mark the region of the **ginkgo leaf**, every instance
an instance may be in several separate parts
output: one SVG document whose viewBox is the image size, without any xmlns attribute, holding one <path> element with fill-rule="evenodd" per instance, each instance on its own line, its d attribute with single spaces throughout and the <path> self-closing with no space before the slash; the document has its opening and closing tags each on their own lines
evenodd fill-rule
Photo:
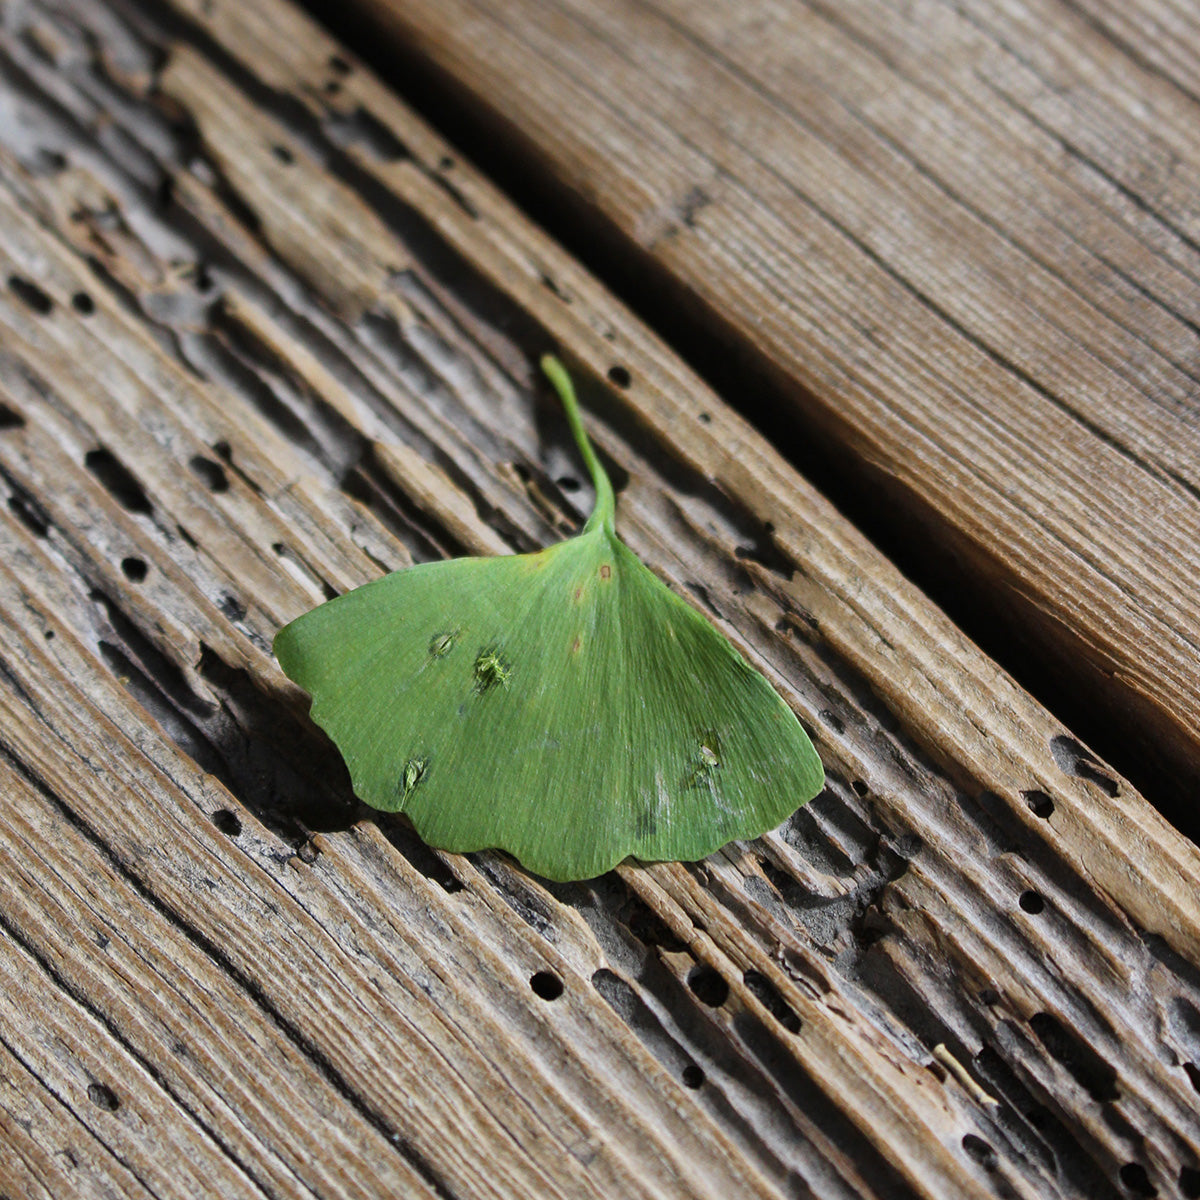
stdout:
<svg viewBox="0 0 1200 1200">
<path fill-rule="evenodd" d="M 590 879 L 630 855 L 643 860 L 696 860 L 734 839 L 753 837 L 775 826 L 823 788 L 822 764 L 794 714 L 772 687 L 701 614 L 667 588 L 614 534 L 614 491 L 585 434 L 570 379 L 557 360 L 547 356 L 542 365 L 558 391 L 596 490 L 596 507 L 580 534 L 536 554 L 446 560 L 402 569 L 324 604 L 281 629 L 273 646 L 284 671 L 313 697 L 311 713 L 343 753 L 357 795 L 377 809 L 405 812 L 429 845 L 456 852 L 501 847 L 534 872 L 556 880 Z"/>
</svg>

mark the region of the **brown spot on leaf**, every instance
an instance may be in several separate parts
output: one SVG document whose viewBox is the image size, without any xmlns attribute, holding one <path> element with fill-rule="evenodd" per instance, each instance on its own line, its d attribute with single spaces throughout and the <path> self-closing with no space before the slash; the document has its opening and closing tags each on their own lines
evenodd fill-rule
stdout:
<svg viewBox="0 0 1200 1200">
<path fill-rule="evenodd" d="M 582 586 L 576 588 L 574 593 L 574 597 L 575 603 L 579 601 L 581 597 L 583 589 Z"/>
<path fill-rule="evenodd" d="M 606 563 L 601 565 L 600 570 L 600 575 L 601 579 L 609 579 L 611 575 L 611 565 Z"/>
<path fill-rule="evenodd" d="M 577 636 L 574 640 L 571 650 L 572 650 L 572 653 L 576 653 L 580 650 L 581 646 L 581 638 Z"/>
</svg>

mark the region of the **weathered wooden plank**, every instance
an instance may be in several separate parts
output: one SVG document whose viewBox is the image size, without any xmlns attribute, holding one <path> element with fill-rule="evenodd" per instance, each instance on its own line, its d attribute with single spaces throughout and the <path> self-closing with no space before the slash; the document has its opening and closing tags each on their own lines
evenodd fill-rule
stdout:
<svg viewBox="0 0 1200 1200">
<path fill-rule="evenodd" d="M 1200 277 L 1200 96 L 1192 85 L 1200 38 L 1196 23 L 1169 5 L 973 0 L 969 3 L 740 4 L 719 0 L 524 0 L 511 4 L 362 0 L 325 9 L 336 23 L 353 11 L 391 39 L 399 63 L 421 62 L 513 149 L 528 172 L 605 235 L 603 254 L 625 253 L 628 280 L 639 269 L 698 316 L 696 328 L 728 338 L 732 353 L 765 367 L 809 434 L 839 452 L 838 464 L 900 504 L 911 544 L 932 539 L 943 551 L 937 570 L 970 593 L 963 610 L 985 612 L 1059 673 L 1063 691 L 1139 742 L 1130 759 L 1156 765 L 1163 792 L 1176 788 L 1184 821 L 1200 758 L 1199 615 L 1194 588 L 1200 530 L 1196 279 Z"/>
<path fill-rule="evenodd" d="M 214 1130 L 208 1129 L 164 1090 L 144 1063 L 138 1062 L 91 1012 L 56 987 L 45 967 L 5 932 L 0 938 L 0 1021 L 5 1031 L 5 1048 L 64 1111 L 74 1130 L 38 1128 L 37 1135 L 45 1151 L 64 1157 L 71 1170 L 80 1169 L 71 1159 L 75 1143 L 88 1140 L 84 1131 L 90 1129 L 113 1158 L 111 1189 L 134 1190 L 161 1197 L 192 1197 L 210 1190 L 228 1196 L 259 1194 L 254 1182 L 229 1156 Z M 96 1188 L 85 1165 L 81 1180 L 64 1188 L 63 1194 L 80 1194 Z"/>
<path fill-rule="evenodd" d="M 331 1176 L 357 1179 L 373 1129 L 401 1140 L 389 1168 L 416 1170 L 444 1194 L 683 1195 L 1113 1195 L 1141 1170 L 1164 1193 L 1196 1184 L 1197 978 L 1196 852 L 977 651 L 774 454 L 552 243 L 537 233 L 376 82 L 286 5 L 220 6 L 163 30 L 154 15 L 91 2 L 51 25 L 36 5 L 0 41 L 20 125 L 0 126 L 0 259 L 9 289 L 0 296 L 3 382 L 0 741 L 64 816 L 52 860 L 79 882 L 91 855 L 109 864 L 93 903 L 114 909 L 132 892 L 187 936 L 188 973 L 228 1004 L 230 1030 L 255 1030 L 267 1016 L 286 1041 L 276 1072 L 306 1072 L 313 1107 L 331 1090 L 355 1108 L 357 1139 L 326 1151 Z M 676 588 L 690 586 L 812 726 L 832 777 L 829 791 L 780 832 L 694 867 L 627 868 L 592 885 L 549 890 L 494 855 L 431 857 L 398 824 L 364 819 L 266 651 L 278 622 L 385 567 L 455 549 L 525 548 L 577 523 L 586 504 L 557 414 L 531 394 L 531 361 L 551 341 L 572 352 L 585 384 L 591 422 L 621 484 L 620 523 L 632 544 Z M 253 1148 L 281 1117 L 249 1091 L 226 1089 L 224 1060 L 205 1068 L 168 1065 L 173 1089 L 245 1128 L 244 1162 L 268 1176 Z M 161 1055 L 115 980 L 85 986 L 147 1063 Z M 35 904 L 4 909 L 36 947 L 56 945 Z M 551 1001 L 530 985 L 540 971 L 564 985 Z"/>
<path fill-rule="evenodd" d="M 191 1114 L 214 1139 L 207 1148 L 192 1146 L 185 1160 L 207 1181 L 225 1177 L 226 1195 L 249 1193 L 360 1196 L 376 1188 L 418 1197 L 435 1194 L 378 1130 L 323 1077 L 318 1068 L 259 1007 L 247 1003 L 244 989 L 126 880 L 79 829 L 65 836 L 63 811 L 2 762 L 0 784 L 6 799 L 0 847 L 12 869 L 0 919 L 43 957 L 59 988 L 79 999 L 122 1039 L 115 1051 L 102 1034 L 95 1055 L 106 1081 L 119 1080 L 121 1094 L 108 1088 L 119 1104 L 135 1086 L 131 1076 L 152 1064 L 154 1089 L 165 1088 L 172 1099 L 157 1104 L 155 1153 L 171 1188 L 188 1188 L 188 1173 L 179 1169 L 169 1134 L 183 1114 Z M 39 983 L 41 995 L 26 1003 L 24 1017 L 7 1014 L 6 1028 L 29 1026 L 43 1037 L 48 1013 L 63 1002 L 35 965 L 21 984 L 28 993 Z M 229 1157 L 254 1177 L 229 1190 Z M 96 1188 L 75 1184 L 57 1194 L 88 1195 Z M 204 1192 L 192 1179 L 192 1195 Z"/>
</svg>

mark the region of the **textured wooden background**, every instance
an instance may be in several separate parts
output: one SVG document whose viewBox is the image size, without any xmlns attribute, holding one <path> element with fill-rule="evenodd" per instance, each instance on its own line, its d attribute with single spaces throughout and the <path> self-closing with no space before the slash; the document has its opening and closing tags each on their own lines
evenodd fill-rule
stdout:
<svg viewBox="0 0 1200 1200">
<path fill-rule="evenodd" d="M 750 424 L 592 276 L 341 46 L 284 1 L 32 0 L 0 5 L 0 1196 L 25 1196 L 1028 1197 L 1200 1196 L 1200 854 L 1145 798 L 982 653 Z M 392 568 L 446 554 L 526 551 L 577 527 L 590 502 L 563 420 L 532 365 L 552 346 L 577 370 L 596 443 L 612 465 L 622 534 L 651 567 L 719 624 L 780 689 L 812 732 L 830 775 L 827 791 L 773 834 L 694 865 L 625 866 L 591 884 L 546 886 L 498 855 L 442 856 L 353 801 L 341 765 L 268 653 L 274 629 L 316 602 Z M 930 531 L 969 526 L 1008 563 L 997 583 L 1085 638 L 1093 592 L 1069 593 L 1119 522 L 1155 517 L 1149 481 L 1128 502 L 1082 473 L 1061 501 L 1079 504 L 1072 572 L 1020 573 L 1047 545 L 1043 526 L 1009 524 L 985 489 L 964 488 Z M 826 387 L 827 345 L 800 316 L 807 290 L 774 335 L 808 346 L 810 409 L 831 438 L 855 428 L 906 496 L 948 473 L 907 474 L 850 389 Z M 1129 543 L 1096 656 L 1123 639 L 1159 663 L 1174 651 L 1137 617 L 1163 580 Z M 1130 417 L 1140 456 L 1094 420 L 1087 446 L 1174 490 L 1187 446 Z M 727 227 L 715 201 L 655 236 L 681 289 Z M 550 78 L 541 59 L 520 79 L 488 93 L 552 164 L 569 155 L 546 110 L 513 107 Z M 882 415 L 919 398 L 936 421 L 954 419 L 951 402 L 847 341 L 844 352 L 888 385 Z M 487 10 L 460 24 L 473 58 L 438 60 L 480 88 L 484 61 L 505 62 Z M 1169 392 L 1146 345 L 1121 363 L 1183 425 L 1187 389 Z M 541 21 L 557 41 L 563 113 L 589 59 L 568 54 L 573 23 Z M 924 351 L 960 389 L 984 387 L 989 373 L 948 347 Z M 1053 409 L 996 382 L 987 430 L 1001 429 L 1000 399 L 1033 422 Z M 875 332 L 916 337 L 896 293 L 875 301 Z M 1023 519 L 1068 519 L 1013 479 Z M 953 269 L 951 237 L 941 285 L 957 305 L 980 302 Z M 1186 662 L 1153 709 L 1185 716 Z M 731 336 L 746 337 L 747 308 L 708 296 Z M 1176 616 L 1184 610 L 1189 541 L 1174 542 Z M 409 51 L 428 52 L 415 27 L 437 14 L 410 3 Z M 1046 452 L 1042 485 L 1053 496 L 1064 457 Z M 1081 392 L 1074 358 L 1039 348 Z M 597 203 L 610 177 L 581 159 Z M 1186 488 L 1161 521 L 1190 520 Z M 441 46 L 460 36 L 449 1 Z"/>
</svg>

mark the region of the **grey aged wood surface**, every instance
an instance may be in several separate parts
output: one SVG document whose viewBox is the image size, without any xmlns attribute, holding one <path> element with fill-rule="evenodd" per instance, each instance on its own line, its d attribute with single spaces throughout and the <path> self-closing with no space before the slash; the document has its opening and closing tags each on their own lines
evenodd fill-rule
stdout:
<svg viewBox="0 0 1200 1200">
<path fill-rule="evenodd" d="M 1153 807 L 983 655 L 728 407 L 346 52 L 280 0 L 142 6 L 74 0 L 0 8 L 0 960 L 0 1196 L 893 1197 L 1200 1195 L 1200 855 Z M 577 527 L 589 504 L 563 421 L 532 365 L 552 345 L 576 367 L 595 440 L 614 468 L 621 533 L 655 571 L 710 615 L 771 678 L 812 731 L 830 776 L 826 792 L 776 832 L 695 865 L 626 866 L 588 885 L 548 886 L 497 855 L 443 856 L 352 800 L 341 765 L 268 653 L 280 623 L 381 571 L 449 553 L 527 550 Z"/>
<path fill-rule="evenodd" d="M 1180 819 L 1192 822 L 1200 769 L 1200 618 L 1195 581 L 1200 571 L 1200 113 L 1198 8 L 1183 0 L 692 0 L 316 0 L 335 22 L 362 13 L 383 33 L 358 35 L 382 59 L 390 36 L 401 86 L 423 103 L 427 85 L 408 79 L 414 64 L 489 130 L 478 142 L 522 157 L 511 177 L 538 197 L 553 193 L 582 253 L 616 274 L 631 298 L 655 284 L 648 312 L 686 311 L 672 326 L 719 372 L 703 339 L 720 345 L 730 392 L 765 428 L 817 462 L 832 455 L 841 488 L 982 631 L 998 623 L 1012 664 L 1122 746 L 1132 771 L 1178 793 Z"/>
</svg>

